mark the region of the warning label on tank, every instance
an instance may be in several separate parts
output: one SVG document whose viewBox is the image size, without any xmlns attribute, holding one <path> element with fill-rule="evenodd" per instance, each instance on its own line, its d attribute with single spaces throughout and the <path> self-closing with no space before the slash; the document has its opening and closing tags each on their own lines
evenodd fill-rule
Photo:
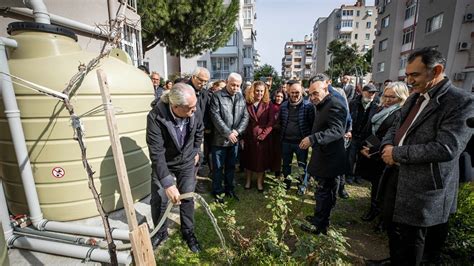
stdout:
<svg viewBox="0 0 474 266">
<path fill-rule="evenodd" d="M 59 167 L 54 167 L 52 170 L 52 176 L 56 178 L 60 178 L 64 177 L 65 173 L 65 170 L 63 168 Z"/>
</svg>

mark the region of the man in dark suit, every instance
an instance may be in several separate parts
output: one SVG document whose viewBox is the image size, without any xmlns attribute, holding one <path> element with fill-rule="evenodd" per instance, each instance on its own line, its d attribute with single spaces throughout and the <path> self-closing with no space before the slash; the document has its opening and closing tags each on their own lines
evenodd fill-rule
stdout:
<svg viewBox="0 0 474 266">
<path fill-rule="evenodd" d="M 316 204 L 314 215 L 306 217 L 312 226 L 302 225 L 300 229 L 314 234 L 327 233 L 327 229 L 329 222 L 330 213 L 336 202 L 337 188 L 336 178 L 345 172 L 343 166 L 345 158 L 344 136 L 345 132 L 347 113 L 347 109 L 342 102 L 338 100 L 328 92 L 328 83 L 320 80 L 312 83 L 309 88 L 309 95 L 312 103 L 315 104 L 316 111 L 311 135 L 303 139 L 299 145 L 300 149 L 307 149 L 312 146 L 312 154 L 310 162 L 308 166 L 308 172 L 311 176 L 315 177 L 318 182 L 315 194 Z"/>
<path fill-rule="evenodd" d="M 195 168 L 199 159 L 198 153 L 203 137 L 203 126 L 200 111 L 196 112 L 197 99 L 192 87 L 182 82 L 174 85 L 168 93 L 164 94 L 154 108 L 149 114 L 147 120 L 147 140 L 152 166 L 151 199 L 151 208 L 154 225 L 157 226 L 163 216 L 169 200 L 180 206 L 181 232 L 191 251 L 196 253 L 200 251 L 199 244 L 194 234 L 194 199 L 179 199 L 181 193 L 194 192 L 196 183 Z M 168 238 L 167 220 L 152 239 L 152 243 L 155 248 Z"/>
<path fill-rule="evenodd" d="M 430 48 L 424 48 L 409 55 L 406 71 L 407 83 L 412 86 L 414 92 L 407 100 L 401 110 L 400 121 L 389 130 L 382 142 L 382 158 L 391 168 L 389 179 L 399 179 L 393 190 L 394 197 L 392 218 L 394 227 L 388 232 L 392 265 L 419 265 L 423 258 L 428 264 L 439 263 L 441 249 L 446 239 L 448 217 L 455 212 L 459 178 L 459 157 L 473 132 L 465 124 L 466 118 L 474 116 L 474 96 L 454 86 L 444 74 L 445 60 L 440 52 Z"/>
</svg>

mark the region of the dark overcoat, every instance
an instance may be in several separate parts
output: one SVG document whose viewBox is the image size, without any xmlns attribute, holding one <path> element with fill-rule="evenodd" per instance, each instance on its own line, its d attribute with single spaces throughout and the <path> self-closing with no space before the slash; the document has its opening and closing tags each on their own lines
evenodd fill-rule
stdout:
<svg viewBox="0 0 474 266">
<path fill-rule="evenodd" d="M 308 166 L 308 172 L 311 176 L 326 178 L 332 178 L 344 173 L 345 152 L 343 135 L 344 136 L 345 132 L 347 109 L 343 104 L 332 95 L 327 95 L 320 103 L 315 106 L 316 110 L 312 131 L 312 133 L 309 137 L 312 145 L 312 154 L 310 162 Z"/>
<path fill-rule="evenodd" d="M 473 131 L 466 126 L 466 118 L 474 116 L 474 95 L 455 87 L 446 77 L 445 79 L 429 91 L 430 100 L 426 106 L 420 113 L 407 132 L 402 146 L 393 147 L 393 158 L 399 165 L 398 181 L 394 208 L 393 221 L 414 226 L 427 227 L 447 222 L 449 215 L 456 211 L 456 206 L 459 178 L 459 156 L 464 149 Z M 388 132 L 383 140 L 382 145 L 393 144 L 395 133 L 407 116 L 420 94 L 416 93 L 409 97 L 401 110 L 400 120 Z"/>
<path fill-rule="evenodd" d="M 203 131 L 204 129 L 200 111 L 196 111 L 189 121 L 187 135 L 182 146 L 180 146 L 178 140 L 176 132 L 174 128 L 174 122 L 169 105 L 159 101 L 148 115 L 147 120 L 147 132 L 146 139 L 148 146 L 152 168 L 152 182 L 161 187 L 166 188 L 174 184 L 174 178 L 171 173 L 186 167 L 194 167 L 194 158 L 199 151 L 203 138 Z"/>
</svg>

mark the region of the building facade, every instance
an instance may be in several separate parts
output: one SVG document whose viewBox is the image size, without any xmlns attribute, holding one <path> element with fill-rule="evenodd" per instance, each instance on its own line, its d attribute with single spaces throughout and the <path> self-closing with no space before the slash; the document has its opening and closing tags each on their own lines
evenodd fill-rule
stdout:
<svg viewBox="0 0 474 266">
<path fill-rule="evenodd" d="M 158 46 L 145 53 L 145 61 L 150 65 L 150 69 L 159 72 L 164 78 L 179 72 L 182 76 L 191 74 L 194 69 L 198 66 L 207 68 L 210 72 L 212 80 L 226 79 L 230 73 L 236 72 L 242 75 L 244 81 L 252 81 L 254 71 L 256 55 L 255 45 L 256 37 L 255 25 L 256 19 L 256 5 L 255 0 L 240 0 L 240 6 L 239 17 L 235 24 L 235 31 L 225 46 L 220 48 L 213 52 L 205 52 L 200 55 L 189 58 L 181 57 L 179 58 L 171 56 L 166 53 L 166 48 Z M 229 4 L 231 0 L 224 0 L 224 4 Z"/>
<path fill-rule="evenodd" d="M 375 38 L 376 10 L 375 6 L 366 6 L 364 1 L 358 1 L 353 5 L 343 5 L 339 8 L 332 11 L 328 17 L 321 17 L 316 20 L 313 29 L 313 49 L 312 53 L 313 57 L 312 70 L 312 74 L 324 72 L 328 69 L 331 59 L 331 55 L 328 55 L 327 50 L 330 42 L 336 39 L 345 40 L 349 45 L 356 44 L 360 53 L 366 53 L 372 46 Z"/>
<path fill-rule="evenodd" d="M 282 76 L 286 79 L 290 79 L 305 80 L 309 79 L 311 75 L 312 55 L 312 44 L 310 36 L 305 36 L 305 41 L 294 41 L 286 42 L 284 48 L 284 56 L 282 59 Z"/>
<path fill-rule="evenodd" d="M 452 80 L 454 84 L 469 91 L 473 91 L 474 85 L 474 58 L 470 55 L 474 52 L 472 44 L 474 40 L 474 6 L 470 0 L 454 0 L 450 1 L 434 0 L 429 1 L 411 0 L 398 1 L 384 0 L 375 0 L 379 16 L 377 23 L 377 36 L 375 41 L 373 59 L 373 77 L 376 83 L 383 83 L 385 79 L 400 80 L 405 80 L 405 69 L 409 54 L 417 49 L 425 47 L 434 47 L 442 53 L 447 60 L 445 74 Z"/>
<path fill-rule="evenodd" d="M 116 13 L 120 6 L 120 2 L 115 0 L 99 1 L 90 0 L 76 1 L 70 1 L 66 4 L 61 1 L 49 0 L 43 0 L 49 13 L 56 16 L 51 16 L 51 24 L 59 25 L 69 29 L 75 32 L 78 38 L 78 42 L 84 51 L 99 53 L 106 39 L 105 36 L 100 36 L 88 30 L 87 27 L 94 29 L 99 27 L 105 29 L 104 34 L 108 31 L 109 22 L 114 21 L 116 17 Z M 124 10 L 125 21 L 120 40 L 119 47 L 128 53 L 135 66 L 139 65 L 143 62 L 141 40 L 141 30 L 140 17 L 137 13 L 137 0 L 126 0 L 126 7 Z M 0 12 L 1 19 L 0 22 L 0 36 L 8 38 L 7 27 L 9 23 L 17 21 L 34 21 L 33 16 L 30 10 L 26 8 L 16 7 L 10 7 Z M 73 20 L 83 24 L 82 27 L 74 27 L 64 24 L 62 19 L 56 19 L 56 17 L 64 18 L 68 20 Z M 0 7 L 6 8 L 0 2 Z"/>
</svg>

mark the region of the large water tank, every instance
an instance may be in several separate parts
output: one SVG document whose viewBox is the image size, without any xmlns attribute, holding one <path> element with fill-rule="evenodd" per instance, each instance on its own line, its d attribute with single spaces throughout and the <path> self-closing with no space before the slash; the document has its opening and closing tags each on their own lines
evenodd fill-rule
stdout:
<svg viewBox="0 0 474 266">
<path fill-rule="evenodd" d="M 7 246 L 4 235 L 3 230 L 2 224 L 0 221 L 0 266 L 9 266 L 9 263 Z"/>
<path fill-rule="evenodd" d="M 60 221 L 75 220 L 98 215 L 93 197 L 88 187 L 87 173 L 83 167 L 80 148 L 74 139 L 69 114 L 58 99 L 40 94 L 18 84 L 14 84 L 16 98 L 21 114 L 21 119 L 40 203 L 45 218 Z M 146 142 L 146 117 L 150 109 L 150 103 L 153 99 L 153 91 L 151 82 L 147 75 L 130 64 L 124 52 L 117 50 L 102 59 L 96 69 L 103 69 L 106 73 L 111 94 L 112 102 L 117 111 L 116 115 L 131 188 L 134 200 L 138 200 L 149 194 L 151 169 Z M 99 54 L 84 52 L 77 43 L 75 34 L 62 27 L 29 22 L 16 22 L 9 25 L 8 32 L 18 44 L 18 48 L 8 50 L 10 72 L 13 75 L 57 91 L 63 91 L 73 75 L 77 73 L 80 64 L 86 64 Z M 110 211 L 123 207 L 120 195 L 104 111 L 82 117 L 86 135 L 87 157 L 95 173 L 94 178 L 106 211 Z M 6 195 L 10 210 L 14 213 L 24 213 L 28 210 L 8 125 L 4 112 L 3 100 L 0 100 L 0 168 L 2 168 Z M 102 101 L 95 68 L 84 79 L 81 85 L 71 100 L 76 114 L 82 115 L 101 106 Z"/>
</svg>

